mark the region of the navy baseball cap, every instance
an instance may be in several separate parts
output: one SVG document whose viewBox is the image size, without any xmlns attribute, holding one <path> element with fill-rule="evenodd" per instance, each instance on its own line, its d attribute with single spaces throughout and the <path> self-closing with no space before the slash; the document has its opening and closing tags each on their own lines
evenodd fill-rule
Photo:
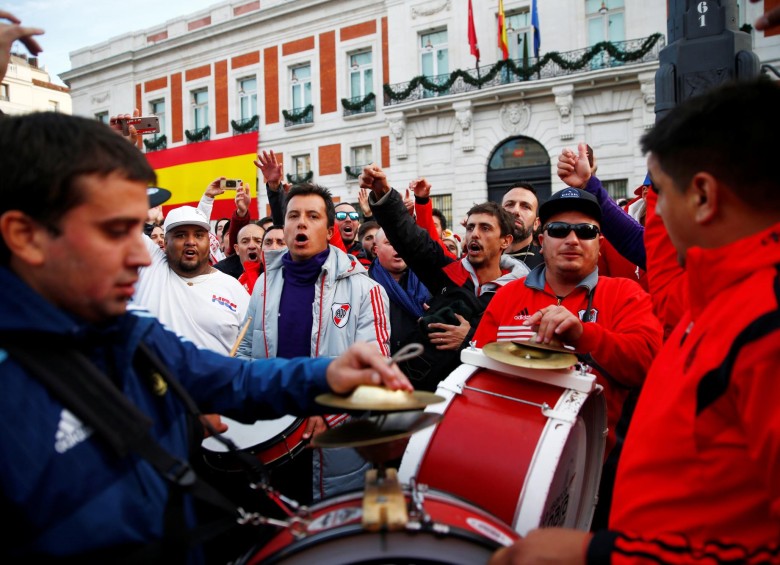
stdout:
<svg viewBox="0 0 780 565">
<path fill-rule="evenodd" d="M 601 224 L 602 216 L 601 208 L 596 197 L 585 191 L 572 187 L 568 187 L 555 193 L 545 202 L 539 207 L 539 217 L 543 227 L 551 217 L 561 212 L 570 211 L 579 211 L 591 217 Z"/>
<path fill-rule="evenodd" d="M 149 201 L 149 207 L 153 208 L 160 205 L 169 200 L 171 196 L 171 192 L 167 189 L 156 187 L 147 187 L 147 193 Z"/>
</svg>

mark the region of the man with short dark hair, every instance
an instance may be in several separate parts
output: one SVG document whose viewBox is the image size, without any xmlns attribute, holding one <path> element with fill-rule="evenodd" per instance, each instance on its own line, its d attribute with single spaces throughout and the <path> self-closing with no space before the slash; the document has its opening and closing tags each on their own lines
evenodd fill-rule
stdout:
<svg viewBox="0 0 780 565">
<path fill-rule="evenodd" d="M 542 263 L 541 249 L 534 241 L 535 233 L 539 226 L 539 220 L 536 215 L 539 205 L 536 189 L 530 183 L 518 182 L 511 186 L 502 198 L 502 207 L 515 218 L 515 225 L 512 245 L 506 252 L 506 254 L 524 263 L 531 269 Z"/>
<path fill-rule="evenodd" d="M 551 528 L 534 531 L 490 562 L 497 565 L 522 562 L 591 563 L 667 562 L 672 563 L 779 563 L 780 551 L 780 413 L 766 407 L 780 392 L 780 292 L 777 281 L 780 262 L 780 189 L 776 168 L 776 132 L 780 126 L 780 90 L 774 80 L 730 84 L 686 101 L 672 110 L 641 140 L 653 186 L 658 193 L 657 209 L 681 262 L 689 306 L 652 364 L 639 399 L 616 477 L 609 529 L 591 533 Z M 587 173 L 586 160 L 578 159 L 572 171 L 577 177 Z M 648 276 L 654 277 L 652 256 L 659 251 L 648 245 Z"/>
<path fill-rule="evenodd" d="M 382 287 L 368 277 L 365 270 L 354 257 L 329 244 L 335 222 L 336 212 L 329 190 L 318 185 L 306 183 L 292 186 L 286 200 L 284 234 L 287 250 L 265 252 L 265 271 L 256 282 L 247 313 L 253 317 L 252 326 L 240 343 L 237 356 L 246 358 L 291 357 L 318 357 L 338 355 L 356 341 L 367 341 L 385 355 L 389 355 L 389 325 L 387 296 Z M 362 486 L 367 466 L 353 449 L 319 449 L 315 451 L 311 492 L 315 500 Z M 304 436 L 309 437 L 326 429 L 322 418 L 309 418 Z M 344 414 L 327 418 L 329 426 L 346 421 Z"/>
<path fill-rule="evenodd" d="M 367 262 L 369 266 L 376 256 L 375 249 L 375 241 L 376 233 L 380 228 L 377 222 L 373 220 L 369 220 L 360 225 L 358 232 L 358 241 L 360 242 L 362 249 L 362 255 L 365 257 L 366 261 L 361 261 L 361 256 L 359 253 L 358 258 L 365 267 Z"/>
<path fill-rule="evenodd" d="M 438 303 L 449 299 L 442 297 L 456 289 L 466 289 L 464 297 L 471 303 L 470 312 L 461 311 L 449 322 L 442 320 L 427 324 L 428 338 L 437 349 L 454 351 L 451 363 L 459 363 L 458 350 L 469 343 L 484 309 L 498 288 L 528 273 L 528 267 L 502 254 L 512 241 L 513 222 L 511 217 L 495 203 L 488 202 L 472 206 L 467 215 L 465 253 L 464 259 L 455 259 L 424 229 L 417 225 L 407 211 L 399 193 L 390 187 L 384 172 L 376 164 L 365 167 L 361 179 L 361 187 L 372 189 L 369 199 L 373 213 L 394 248 L 433 295 L 431 306 L 433 311 L 437 296 L 442 295 Z"/>
<path fill-rule="evenodd" d="M 231 415 L 247 423 L 292 412 L 301 415 L 319 413 L 314 397 L 327 391 L 346 395 L 357 385 L 384 382 L 392 388 L 410 388 L 404 376 L 371 346 L 359 343 L 340 359 L 239 361 L 198 347 L 167 330 L 151 316 L 126 310 L 141 268 L 151 264 L 142 229 L 149 205 L 146 188 L 157 179 L 142 153 L 102 123 L 52 112 L 0 118 L 0 248 L 0 410 L 14 430 L 0 435 L 0 499 L 7 517 L 0 558 L 3 563 L 63 562 L 80 563 L 203 563 L 197 535 L 188 543 L 197 521 L 191 480 L 197 480 L 188 461 L 191 447 L 201 439 L 183 399 L 173 388 L 174 379 L 204 410 Z M 115 419 L 110 407 L 120 401 L 140 413 L 134 436 L 127 438 L 125 425 L 131 417 Z M 113 402 L 92 402 L 74 394 L 74 383 L 87 381 L 90 391 Z M 144 446 L 174 463 L 164 472 Z M 90 413 L 100 413 L 118 425 L 91 424 Z"/>
</svg>

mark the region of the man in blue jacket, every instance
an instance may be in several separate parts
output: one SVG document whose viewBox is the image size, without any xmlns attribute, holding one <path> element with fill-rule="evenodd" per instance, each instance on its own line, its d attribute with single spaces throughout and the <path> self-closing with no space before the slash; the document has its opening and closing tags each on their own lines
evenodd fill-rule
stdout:
<svg viewBox="0 0 780 565">
<path fill-rule="evenodd" d="M 306 415 L 320 412 L 313 399 L 322 392 L 347 393 L 359 384 L 378 384 L 410 390 L 410 384 L 396 366 L 390 366 L 375 347 L 357 343 L 339 358 L 242 361 L 200 349 L 170 332 L 148 314 L 125 311 L 142 267 L 150 263 L 142 230 L 148 207 L 147 188 L 156 177 L 141 153 L 106 126 L 91 120 L 51 113 L 0 118 L 0 168 L 4 176 L 0 191 L 0 344 L 0 413 L 4 414 L 0 445 L 0 507 L 9 519 L 0 556 L 2 562 L 30 561 L 36 557 L 63 557 L 79 563 L 134 561 L 133 555 L 164 540 L 170 500 L 177 489 L 146 459 L 131 453 L 123 457 L 108 449 L 99 432 L 86 425 L 75 409 L 64 405 L 9 345 L 22 334 L 30 339 L 43 363 L 53 348 L 78 350 L 98 372 L 98 376 L 113 384 L 151 423 L 150 435 L 168 454 L 186 462 L 191 441 L 186 405 L 169 387 L 152 386 L 136 362 L 139 348 L 152 352 L 179 381 L 204 412 L 222 414 L 246 422 L 292 414 Z M 197 524 L 192 497 L 184 493 L 180 518 L 191 528 Z M 199 562 L 203 553 L 183 551 L 175 562 Z"/>
</svg>

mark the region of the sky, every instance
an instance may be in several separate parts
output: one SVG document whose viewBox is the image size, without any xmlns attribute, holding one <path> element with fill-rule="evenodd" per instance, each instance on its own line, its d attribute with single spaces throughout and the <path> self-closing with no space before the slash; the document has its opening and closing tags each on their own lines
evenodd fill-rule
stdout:
<svg viewBox="0 0 780 565">
<path fill-rule="evenodd" d="M 46 33 L 36 38 L 44 50 L 39 56 L 39 65 L 45 66 L 55 84 L 64 84 L 57 75 L 71 69 L 69 53 L 78 49 L 100 43 L 125 33 L 155 26 L 180 16 L 196 12 L 222 2 L 218 0 L 6 0 L 1 8 L 12 13 L 26 25 L 43 28 Z M 16 42 L 12 51 L 28 53 L 20 42 Z"/>
</svg>

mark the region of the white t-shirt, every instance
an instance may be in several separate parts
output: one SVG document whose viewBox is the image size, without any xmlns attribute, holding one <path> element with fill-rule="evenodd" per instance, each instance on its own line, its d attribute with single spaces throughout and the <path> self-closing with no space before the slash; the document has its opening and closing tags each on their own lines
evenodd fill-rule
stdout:
<svg viewBox="0 0 780 565">
<path fill-rule="evenodd" d="M 147 236 L 145 240 L 152 259 L 151 265 L 140 270 L 140 276 L 132 304 L 146 308 L 170 329 L 201 347 L 228 354 L 234 345 L 247 312 L 250 296 L 246 290 L 236 279 L 217 270 L 192 278 L 181 277 L 168 266 L 166 254 Z"/>
</svg>

